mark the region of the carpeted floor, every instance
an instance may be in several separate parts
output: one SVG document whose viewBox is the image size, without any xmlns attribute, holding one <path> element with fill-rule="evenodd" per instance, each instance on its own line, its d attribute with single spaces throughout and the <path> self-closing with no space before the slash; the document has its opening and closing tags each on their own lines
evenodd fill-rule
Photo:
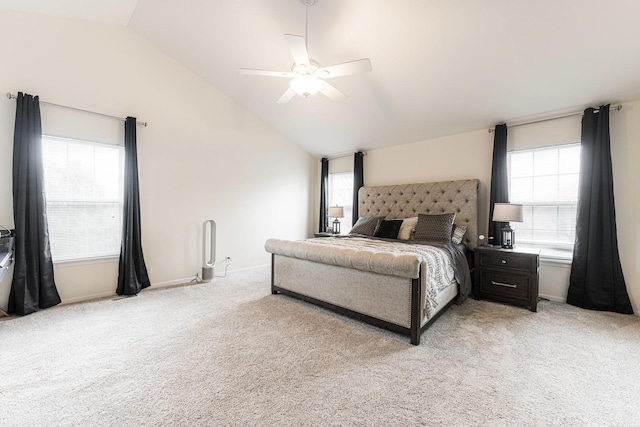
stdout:
<svg viewBox="0 0 640 427">
<path fill-rule="evenodd" d="M 619 426 L 640 425 L 640 318 L 578 309 L 564 304 L 541 302 L 537 313 L 495 303 L 470 300 L 459 306 L 453 306 L 423 335 L 421 346 L 410 346 L 408 339 L 269 292 L 269 268 L 230 273 L 215 283 L 144 291 L 137 297 L 120 300 L 106 300 L 52 308 L 25 317 L 0 321 L 0 425 L 145 425 L 367 425 L 394 426 L 417 425 L 574 426 L 578 425 Z"/>
</svg>

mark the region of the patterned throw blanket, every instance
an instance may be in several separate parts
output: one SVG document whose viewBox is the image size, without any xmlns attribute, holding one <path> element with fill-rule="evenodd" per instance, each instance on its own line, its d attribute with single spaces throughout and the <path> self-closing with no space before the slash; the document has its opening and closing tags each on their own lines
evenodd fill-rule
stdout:
<svg viewBox="0 0 640 427">
<path fill-rule="evenodd" d="M 277 249 L 278 243 L 283 241 L 272 240 L 268 241 L 266 246 L 268 251 L 295 257 L 317 261 L 317 257 L 322 256 L 324 263 L 343 265 L 343 260 L 332 262 L 330 256 L 323 256 L 319 254 L 346 253 L 339 249 L 345 249 L 349 252 L 354 251 L 361 255 L 369 253 L 371 258 L 381 254 L 391 254 L 399 259 L 414 258 L 420 263 L 425 294 L 425 300 L 424 315 L 429 319 L 433 314 L 437 306 L 436 296 L 455 280 L 462 285 L 460 303 L 469 293 L 462 290 L 471 283 L 466 283 L 469 276 L 468 268 L 464 256 L 451 244 L 427 244 L 405 243 L 372 238 L 345 236 L 341 237 L 318 238 L 294 242 L 296 249 L 293 254 L 289 249 L 284 254 Z M 466 271 L 460 272 L 461 258 Z M 313 257 L 307 255 L 311 253 Z"/>
</svg>

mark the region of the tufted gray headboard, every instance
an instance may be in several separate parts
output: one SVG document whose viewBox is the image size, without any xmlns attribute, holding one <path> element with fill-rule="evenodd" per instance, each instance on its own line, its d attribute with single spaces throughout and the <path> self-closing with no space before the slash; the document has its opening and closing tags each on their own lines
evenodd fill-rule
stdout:
<svg viewBox="0 0 640 427">
<path fill-rule="evenodd" d="M 383 186 L 365 186 L 359 189 L 359 201 L 358 212 L 361 217 L 385 216 L 386 219 L 399 219 L 417 216 L 419 214 L 435 214 L 455 212 L 455 224 L 468 226 L 463 241 L 471 250 L 478 244 L 478 201 L 479 179 L 465 180 Z"/>
</svg>

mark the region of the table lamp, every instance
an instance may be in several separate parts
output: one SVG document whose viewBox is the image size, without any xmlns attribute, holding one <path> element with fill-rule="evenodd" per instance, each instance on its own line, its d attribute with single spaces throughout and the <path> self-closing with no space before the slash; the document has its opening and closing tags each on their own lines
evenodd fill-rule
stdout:
<svg viewBox="0 0 640 427">
<path fill-rule="evenodd" d="M 333 234 L 340 234 L 340 222 L 338 218 L 343 218 L 344 216 L 344 208 L 340 206 L 329 207 L 329 217 L 334 217 L 335 219 L 333 222 Z"/>
<path fill-rule="evenodd" d="M 515 242 L 515 231 L 510 227 L 509 222 L 523 222 L 523 207 L 521 204 L 501 203 L 494 203 L 494 210 L 492 220 L 495 222 L 503 222 L 507 224 L 502 228 L 501 233 L 502 238 L 501 240 L 503 249 L 513 249 Z"/>
</svg>

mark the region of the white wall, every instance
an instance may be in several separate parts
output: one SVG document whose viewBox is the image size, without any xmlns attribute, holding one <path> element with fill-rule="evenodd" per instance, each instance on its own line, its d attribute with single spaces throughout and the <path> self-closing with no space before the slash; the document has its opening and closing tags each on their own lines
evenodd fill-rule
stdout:
<svg viewBox="0 0 640 427">
<path fill-rule="evenodd" d="M 354 167 L 354 159 L 353 155 L 347 155 L 349 156 L 344 156 L 332 159 L 329 160 L 329 173 L 335 173 L 352 172 Z"/>
<path fill-rule="evenodd" d="M 364 161 L 365 185 L 378 185 L 478 178 L 481 182 L 479 216 L 481 233 L 486 233 L 493 141 L 493 135 L 484 130 L 368 151 Z M 620 256 L 628 290 L 635 312 L 640 312 L 640 227 L 637 220 L 640 214 L 640 170 L 637 166 L 640 161 L 640 102 L 624 104 L 622 111 L 610 113 L 611 140 Z M 509 147 L 518 149 L 580 141 L 580 116 L 512 128 L 508 132 Z M 569 282 L 570 265 L 542 260 L 540 274 L 540 295 L 556 301 L 565 301 Z"/>
<path fill-rule="evenodd" d="M 480 202 L 479 213 L 480 233 L 486 234 L 486 222 L 488 214 L 488 189 L 490 185 L 493 135 L 488 133 L 487 128 L 483 130 L 374 150 L 368 150 L 364 160 L 364 185 L 380 185 L 427 182 L 477 178 L 481 181 L 479 198 Z"/>
<path fill-rule="evenodd" d="M 262 246 L 268 237 L 303 238 L 313 232 L 317 160 L 128 29 L 56 18 L 2 11 L 0 15 L 0 53 L 3 63 L 0 73 L 0 174 L 0 225 L 13 226 L 11 183 L 11 161 L 15 100 L 4 99 L 4 93 L 20 91 L 41 96 L 41 100 L 122 117 L 130 115 L 149 122 L 148 128 L 138 127 L 138 150 L 145 259 L 152 269 L 151 284 L 166 284 L 192 277 L 200 270 L 200 238 L 202 221 L 214 218 L 218 227 L 217 245 L 218 261 L 230 255 L 235 269 L 267 264 L 271 260 Z M 113 294 L 117 272 L 117 260 L 95 264 L 55 265 L 56 281 L 63 303 Z M 6 276 L 0 283 L 0 307 L 6 308 L 11 278 Z M 67 120 L 80 129 L 90 117 L 85 114 L 66 112 Z M 50 113 L 43 106 L 43 126 L 53 126 Z"/>
<path fill-rule="evenodd" d="M 610 127 L 613 169 L 618 241 L 620 257 L 628 291 L 635 313 L 640 316 L 640 227 L 638 219 L 640 214 L 640 153 L 640 102 L 623 104 L 623 110 L 610 113 Z"/>
</svg>

